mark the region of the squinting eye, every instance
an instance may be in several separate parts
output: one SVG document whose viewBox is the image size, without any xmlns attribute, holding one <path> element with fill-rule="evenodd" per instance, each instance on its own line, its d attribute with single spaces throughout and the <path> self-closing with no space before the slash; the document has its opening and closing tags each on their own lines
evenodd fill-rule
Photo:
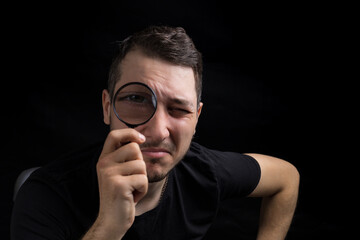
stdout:
<svg viewBox="0 0 360 240">
<path fill-rule="evenodd" d="M 176 117 L 179 117 L 187 115 L 192 113 L 192 112 L 186 109 L 180 108 L 170 108 L 169 110 L 170 114 Z"/>
<path fill-rule="evenodd" d="M 178 111 L 186 114 L 188 113 L 192 113 L 191 112 L 185 109 L 184 109 L 179 108 L 174 110 Z"/>
</svg>

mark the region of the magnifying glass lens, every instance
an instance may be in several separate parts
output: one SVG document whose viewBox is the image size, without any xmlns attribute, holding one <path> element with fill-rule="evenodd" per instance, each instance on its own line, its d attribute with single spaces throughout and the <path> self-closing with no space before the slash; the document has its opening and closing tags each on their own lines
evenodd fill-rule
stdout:
<svg viewBox="0 0 360 240">
<path fill-rule="evenodd" d="M 147 86 L 143 84 L 139 83 L 131 83 L 126 85 L 125 85 L 119 89 L 114 97 L 114 109 L 117 116 L 123 122 L 130 127 L 135 127 L 145 123 L 151 119 L 155 112 L 157 103 L 155 93 Z"/>
</svg>

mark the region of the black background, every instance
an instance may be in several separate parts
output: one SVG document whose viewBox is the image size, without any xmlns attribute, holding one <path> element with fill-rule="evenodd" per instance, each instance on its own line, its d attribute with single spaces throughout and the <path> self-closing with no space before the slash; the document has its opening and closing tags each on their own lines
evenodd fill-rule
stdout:
<svg viewBox="0 0 360 240">
<path fill-rule="evenodd" d="M 357 140 L 355 129 L 352 124 L 357 113 L 356 102 L 356 77 L 350 73 L 355 64 L 351 61 L 358 58 L 352 45 L 355 35 L 353 6 L 343 6 L 324 4 L 244 4 L 233 1 L 134 1 L 103 1 L 95 3 L 47 2 L 39 4 L 19 2 L 3 8 L 7 15 L 3 17 L 2 40 L 3 55 L 2 108 L 2 135 L 4 140 L 2 145 L 1 192 L 1 235 L 7 239 L 12 202 L 13 185 L 18 174 L 24 169 L 45 164 L 74 149 L 104 139 L 108 130 L 102 121 L 101 92 L 106 86 L 107 74 L 113 51 L 113 42 L 124 39 L 130 34 L 151 24 L 162 24 L 184 27 L 203 55 L 204 61 L 203 109 L 196 132 L 195 141 L 211 148 L 241 152 L 256 152 L 280 157 L 294 164 L 302 175 L 298 207 L 287 239 L 341 239 L 352 230 L 350 220 L 354 214 L 354 203 L 353 170 L 356 166 L 356 155 L 350 154 Z M 257 201 L 244 200 L 235 213 L 223 208 L 222 216 L 242 223 L 242 234 L 252 233 L 256 227 Z M 217 225 L 224 237 L 230 224 L 224 220 Z M 228 205 L 240 205 L 229 201 Z M 216 226 L 212 236 L 216 237 Z"/>
</svg>

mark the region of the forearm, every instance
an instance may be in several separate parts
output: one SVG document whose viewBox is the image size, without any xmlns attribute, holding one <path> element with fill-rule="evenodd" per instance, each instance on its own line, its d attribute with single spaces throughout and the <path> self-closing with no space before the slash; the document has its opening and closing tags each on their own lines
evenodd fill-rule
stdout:
<svg viewBox="0 0 360 240">
<path fill-rule="evenodd" d="M 297 202 L 300 179 L 300 175 L 295 166 L 284 160 L 269 156 L 258 154 L 248 154 L 257 160 L 261 169 L 261 177 L 257 187 L 249 196 L 254 197 L 262 197 L 263 199 L 260 214 L 260 219 L 257 240 L 283 240 L 288 232 L 295 210 Z"/>
<path fill-rule="evenodd" d="M 259 228 L 258 233 L 257 240 L 284 240 L 289 229 L 295 211 L 297 200 L 298 195 L 298 191 L 297 186 L 293 186 L 293 188 L 280 191 L 278 193 L 268 197 L 264 197 L 261 206 Z"/>
<path fill-rule="evenodd" d="M 92 226 L 82 238 L 81 240 L 103 240 L 101 239 L 108 240 L 121 240 L 123 236 L 124 236 L 126 232 L 122 231 L 119 227 L 115 227 L 107 226 L 107 224 L 105 224 L 103 220 L 101 220 L 98 216 L 98 218 Z"/>
</svg>

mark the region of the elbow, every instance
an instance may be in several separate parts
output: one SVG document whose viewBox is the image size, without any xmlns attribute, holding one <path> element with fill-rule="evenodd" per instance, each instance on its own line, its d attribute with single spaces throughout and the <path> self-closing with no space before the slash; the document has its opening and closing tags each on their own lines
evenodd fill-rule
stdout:
<svg viewBox="0 0 360 240">
<path fill-rule="evenodd" d="M 255 197 L 268 197 L 276 195 L 279 193 L 284 194 L 289 197 L 292 196 L 297 196 L 299 188 L 300 182 L 300 174 L 297 168 L 291 163 L 285 160 L 275 157 L 258 154 L 247 154 L 253 157 L 257 160 L 260 166 L 261 170 L 261 175 L 259 183 L 256 189 L 248 196 Z"/>
<path fill-rule="evenodd" d="M 299 188 L 300 184 L 300 174 L 297 168 L 292 164 L 288 162 L 287 163 L 286 169 L 283 170 L 284 177 L 282 191 L 286 192 L 286 193 L 297 197 L 298 195 Z"/>
<path fill-rule="evenodd" d="M 300 184 L 300 174 L 297 168 L 291 163 L 284 160 L 283 159 L 279 165 L 279 170 L 274 178 L 276 179 L 277 184 L 273 185 L 278 187 L 274 189 L 277 189 L 273 192 L 273 196 L 279 193 L 283 195 L 285 195 L 289 197 L 293 197 L 297 198 Z"/>
<path fill-rule="evenodd" d="M 299 188 L 300 182 L 300 174 L 297 168 L 293 165 L 289 163 L 291 167 L 289 168 L 291 168 L 290 172 L 291 170 L 291 178 L 296 188 Z"/>
</svg>

